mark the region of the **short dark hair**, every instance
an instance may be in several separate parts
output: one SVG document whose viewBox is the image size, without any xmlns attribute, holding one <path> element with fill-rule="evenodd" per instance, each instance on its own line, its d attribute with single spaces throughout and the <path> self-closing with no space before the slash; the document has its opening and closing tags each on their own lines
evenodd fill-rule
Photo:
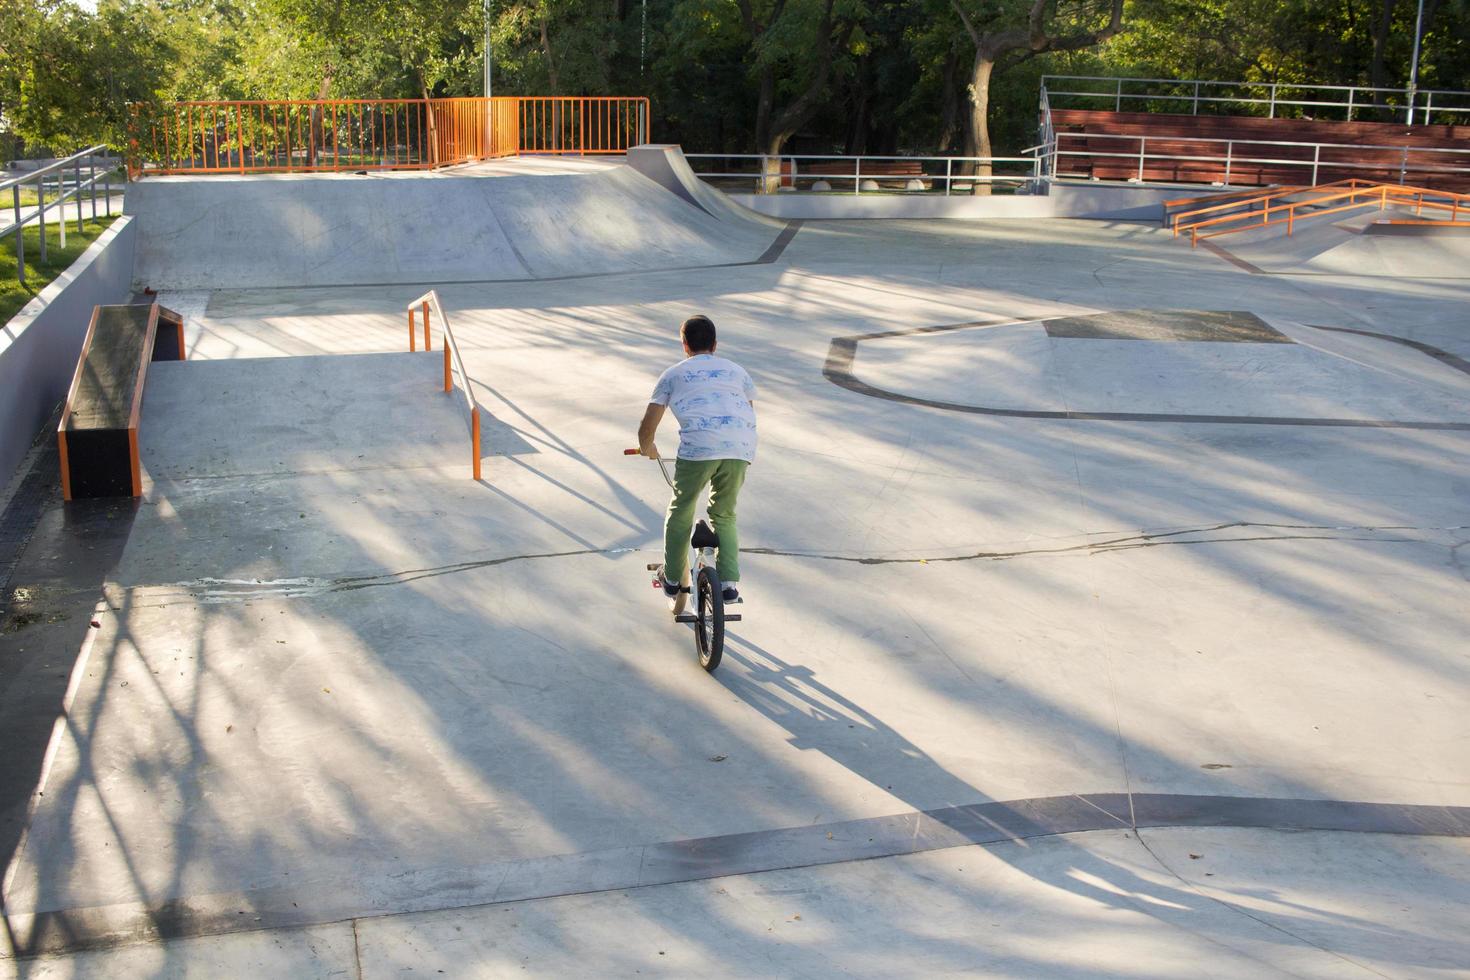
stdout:
<svg viewBox="0 0 1470 980">
<path fill-rule="evenodd" d="M 716 344 L 716 330 L 714 324 L 706 315 L 696 315 L 685 320 L 681 327 L 681 338 L 692 352 L 707 352 L 713 350 Z"/>
</svg>

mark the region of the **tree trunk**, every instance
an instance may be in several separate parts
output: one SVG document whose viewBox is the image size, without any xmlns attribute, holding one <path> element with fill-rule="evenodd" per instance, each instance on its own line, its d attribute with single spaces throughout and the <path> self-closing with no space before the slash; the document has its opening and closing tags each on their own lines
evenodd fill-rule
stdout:
<svg viewBox="0 0 1470 980">
<path fill-rule="evenodd" d="M 943 97 L 941 109 L 940 135 L 938 143 L 938 153 L 948 153 L 955 147 L 957 131 L 959 124 L 958 74 L 960 61 L 958 52 L 952 49 L 946 57 L 941 81 Z"/>
<path fill-rule="evenodd" d="M 428 152 L 431 165 L 437 166 L 441 159 L 440 148 L 434 109 L 429 91 L 421 68 L 416 70 L 419 86 L 424 103 L 428 132 Z"/>
<path fill-rule="evenodd" d="M 1393 15 L 1397 0 L 1382 0 L 1381 14 L 1374 35 L 1373 51 L 1370 66 L 1370 85 L 1375 88 L 1385 87 L 1386 72 L 1385 57 L 1385 48 L 1392 25 Z M 1375 92 L 1372 97 L 1375 105 L 1381 106 L 1385 104 L 1384 93 Z"/>
<path fill-rule="evenodd" d="M 966 156 L 977 157 L 992 157 L 992 143 L 988 125 L 988 106 L 990 95 L 990 85 L 995 63 L 994 58 L 982 50 L 976 55 L 968 88 L 970 99 L 970 123 L 967 134 Z M 989 178 L 993 172 L 993 166 L 988 161 L 964 168 L 964 172 L 980 178 Z M 976 180 L 973 193 L 987 196 L 992 191 L 989 181 Z"/>
<path fill-rule="evenodd" d="M 310 136 L 307 149 L 307 166 L 313 169 L 316 165 L 318 145 L 322 142 L 322 111 L 320 105 L 312 105 L 309 116 L 309 128 Z M 323 68 L 323 74 L 316 97 L 317 102 L 324 101 L 328 96 L 334 75 L 334 66 L 330 62 Z"/>
<path fill-rule="evenodd" d="M 757 150 L 763 154 L 779 154 L 785 142 L 785 137 L 775 138 L 771 132 L 771 123 L 773 112 L 775 81 L 773 69 L 765 68 L 761 73 L 758 95 L 756 130 Z M 779 158 L 773 159 L 769 155 L 762 158 L 761 174 L 757 184 L 757 192 L 763 194 L 776 193 L 779 186 Z"/>
</svg>

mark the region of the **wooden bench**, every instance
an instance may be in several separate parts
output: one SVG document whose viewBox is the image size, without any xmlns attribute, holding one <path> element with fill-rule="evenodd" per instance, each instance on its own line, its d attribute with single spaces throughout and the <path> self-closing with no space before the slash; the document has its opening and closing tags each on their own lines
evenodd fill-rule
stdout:
<svg viewBox="0 0 1470 980">
<path fill-rule="evenodd" d="M 138 444 L 138 429 L 148 365 L 153 360 L 184 360 L 183 318 L 156 304 L 95 306 L 58 430 L 62 488 L 65 499 L 142 495 Z"/>
</svg>

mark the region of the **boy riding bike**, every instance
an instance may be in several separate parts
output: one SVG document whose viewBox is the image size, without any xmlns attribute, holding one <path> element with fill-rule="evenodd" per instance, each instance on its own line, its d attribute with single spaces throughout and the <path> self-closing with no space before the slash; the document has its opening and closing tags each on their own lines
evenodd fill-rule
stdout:
<svg viewBox="0 0 1470 980">
<path fill-rule="evenodd" d="M 710 490 L 708 514 L 720 543 L 716 568 L 726 602 L 738 601 L 739 564 L 736 502 L 749 465 L 754 457 L 757 440 L 753 381 L 741 366 L 716 355 L 716 330 L 708 316 L 693 316 L 682 323 L 681 336 L 686 359 L 667 369 L 659 378 L 638 431 L 639 453 L 650 458 L 660 457 L 653 437 L 667 407 L 671 408 L 680 426 L 680 444 L 675 467 L 674 490 L 665 519 L 664 563 L 659 572 L 661 586 L 668 597 L 676 597 L 688 563 L 688 548 L 698 495 L 708 486 Z"/>
</svg>

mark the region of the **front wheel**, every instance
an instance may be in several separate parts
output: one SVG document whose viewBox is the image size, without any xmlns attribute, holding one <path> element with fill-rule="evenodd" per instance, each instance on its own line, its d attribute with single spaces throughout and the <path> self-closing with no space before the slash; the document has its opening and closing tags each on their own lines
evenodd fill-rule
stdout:
<svg viewBox="0 0 1470 980">
<path fill-rule="evenodd" d="M 697 582 L 697 611 L 695 631 L 700 663 L 707 672 L 712 672 L 720 665 L 723 649 L 725 615 L 722 585 L 715 570 L 710 567 L 704 567 L 699 570 Z"/>
</svg>

